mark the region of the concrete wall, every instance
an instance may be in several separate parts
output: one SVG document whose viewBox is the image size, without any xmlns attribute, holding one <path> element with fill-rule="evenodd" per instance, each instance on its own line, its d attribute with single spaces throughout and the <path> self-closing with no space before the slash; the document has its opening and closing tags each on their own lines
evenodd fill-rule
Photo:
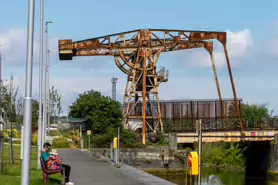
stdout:
<svg viewBox="0 0 278 185">
<path fill-rule="evenodd" d="M 277 173 L 278 169 L 278 135 L 275 135 L 274 142 L 274 144 L 271 144 L 270 151 L 270 156 L 269 169 L 272 171 L 276 171 Z"/>
<path fill-rule="evenodd" d="M 186 155 L 186 151 L 171 151 L 168 146 L 163 146 L 161 147 L 144 148 L 124 149 L 120 149 L 120 161 L 126 164 L 139 168 L 143 169 L 156 168 L 184 168 L 186 167 L 182 158 L 183 155 Z M 98 155 L 102 155 L 107 157 L 110 158 L 110 149 L 106 148 L 96 148 L 98 149 L 93 149 L 93 153 L 97 153 Z"/>
</svg>

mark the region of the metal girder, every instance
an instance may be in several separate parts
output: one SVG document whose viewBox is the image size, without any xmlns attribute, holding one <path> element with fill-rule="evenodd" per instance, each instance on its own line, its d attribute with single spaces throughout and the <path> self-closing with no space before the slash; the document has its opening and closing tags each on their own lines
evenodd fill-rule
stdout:
<svg viewBox="0 0 278 185">
<path fill-rule="evenodd" d="M 147 103 L 149 94 L 154 90 L 154 94 L 158 94 L 159 79 L 160 78 L 156 71 L 156 64 L 159 57 L 162 52 L 199 48 L 204 48 L 209 52 L 211 60 L 221 106 L 223 109 L 222 102 L 222 97 L 218 80 L 213 54 L 213 44 L 212 40 L 218 40 L 223 45 L 229 74 L 234 96 L 235 103 L 242 133 L 244 130 L 241 118 L 240 105 L 238 104 L 236 92 L 234 83 L 229 59 L 226 44 L 227 40 L 227 36 L 226 32 L 206 31 L 182 30 L 156 29 L 141 29 L 98 37 L 79 41 L 65 40 L 58 40 L 59 56 L 60 60 L 71 60 L 75 57 L 80 56 L 113 56 L 116 64 L 121 71 L 128 75 L 127 84 L 124 101 L 128 104 L 127 112 L 131 111 L 132 98 L 135 104 L 138 100 L 134 101 L 133 96 L 135 91 L 136 97 L 140 94 L 143 105 L 143 114 L 138 117 L 143 118 L 143 135 L 146 130 L 146 120 L 148 116 L 146 114 Z M 161 126 L 160 109 L 158 107 L 154 109 L 158 111 L 156 119 L 158 119 Z M 152 84 L 152 89 L 148 88 L 150 82 L 155 81 L 155 84 Z M 141 78 L 141 85 L 138 85 L 136 81 Z M 125 113 L 126 117 L 132 117 L 129 113 Z M 159 99 L 157 95 L 157 101 L 159 107 Z M 130 88 L 127 87 L 130 81 Z M 128 88 L 133 90 L 129 92 Z M 161 82 L 167 82 L 162 80 Z"/>
<path fill-rule="evenodd" d="M 151 48 L 154 52 L 161 50 L 161 52 L 175 51 L 178 50 L 200 48 L 202 47 L 210 49 L 213 45 L 212 42 L 205 42 L 209 40 L 215 39 L 219 40 L 222 44 L 226 44 L 226 32 L 204 32 L 185 30 L 170 30 L 150 29 L 148 30 L 137 30 L 110 35 L 78 41 L 66 40 L 59 40 L 59 50 L 60 60 L 72 60 L 72 57 L 77 56 L 102 56 L 109 55 L 114 56 L 118 55 L 122 51 L 126 55 L 130 55 L 138 49 L 138 48 L 145 47 Z"/>
</svg>

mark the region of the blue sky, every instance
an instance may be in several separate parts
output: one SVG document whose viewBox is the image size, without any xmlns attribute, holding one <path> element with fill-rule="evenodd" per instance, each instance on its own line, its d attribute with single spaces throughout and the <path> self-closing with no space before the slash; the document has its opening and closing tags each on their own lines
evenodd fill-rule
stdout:
<svg viewBox="0 0 278 185">
<path fill-rule="evenodd" d="M 114 33 L 136 29 L 145 28 L 179 29 L 228 31 L 228 48 L 231 60 L 238 96 L 249 102 L 268 103 L 271 109 L 278 113 L 278 104 L 276 96 L 278 89 L 277 81 L 278 77 L 277 69 L 278 51 L 278 15 L 276 9 L 278 1 L 270 0 L 266 3 L 259 1 L 255 2 L 250 0 L 242 1 L 237 0 L 231 1 L 220 1 L 194 0 L 190 1 L 176 0 L 168 1 L 148 0 L 134 1 L 120 0 L 116 1 L 110 0 L 105 1 L 85 0 L 76 1 L 70 0 L 45 0 L 45 20 L 51 20 L 55 23 L 49 26 L 50 35 L 51 63 L 51 84 L 58 88 L 63 95 L 63 105 L 64 109 L 74 101 L 77 94 L 90 89 L 98 90 L 107 95 L 111 95 L 111 80 L 113 76 L 119 78 L 117 86 L 118 100 L 122 100 L 126 78 L 115 65 L 112 57 L 95 57 L 77 58 L 72 61 L 57 61 L 57 39 L 68 39 L 79 40 Z M 218 98 L 212 70 L 208 58 L 208 54 L 202 50 L 191 50 L 168 53 L 161 55 L 158 65 L 163 66 L 170 70 L 169 82 L 161 84 L 160 91 L 161 99 L 207 98 Z M 3 63 L 3 71 L 6 79 L 12 71 L 19 84 L 21 95 L 24 91 L 26 39 L 27 15 L 28 1 L 9 0 L 1 3 L 0 12 L 0 45 L 2 45 Z M 219 75 L 223 97 L 231 98 L 232 94 L 227 70 L 223 58 L 223 50 L 219 45 L 214 52 Z M 37 67 L 38 59 L 39 1 L 36 1 L 35 44 L 33 94 L 37 98 L 38 90 L 38 71 Z"/>
</svg>

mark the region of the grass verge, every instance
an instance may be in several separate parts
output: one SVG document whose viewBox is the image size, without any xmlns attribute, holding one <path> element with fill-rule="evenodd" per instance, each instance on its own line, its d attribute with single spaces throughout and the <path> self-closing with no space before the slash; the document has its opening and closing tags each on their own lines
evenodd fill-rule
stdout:
<svg viewBox="0 0 278 185">
<path fill-rule="evenodd" d="M 2 174 L 0 174 L 0 184 L 3 185 L 19 185 L 21 180 L 21 169 L 20 150 L 20 146 L 14 146 L 14 162 L 15 162 L 12 166 L 9 162 L 9 147 L 8 145 L 4 145 L 4 169 Z M 43 179 L 43 174 L 42 170 L 37 170 L 37 147 L 32 147 L 31 161 L 30 180 L 30 185 L 42 185 L 44 184 Z M 56 185 L 61 184 L 62 176 L 59 174 L 56 175 L 51 175 L 48 184 L 51 185 Z"/>
</svg>

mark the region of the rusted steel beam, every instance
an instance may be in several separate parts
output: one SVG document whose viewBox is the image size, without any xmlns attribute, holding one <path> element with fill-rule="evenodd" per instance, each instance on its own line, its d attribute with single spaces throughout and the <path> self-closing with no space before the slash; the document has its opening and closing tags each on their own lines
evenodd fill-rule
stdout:
<svg viewBox="0 0 278 185">
<path fill-rule="evenodd" d="M 212 45 L 212 43 L 202 42 L 203 41 L 207 41 L 215 39 L 219 40 L 222 44 L 226 43 L 226 32 L 214 32 L 183 30 L 168 30 L 152 29 L 150 30 L 137 30 L 115 34 L 94 38 L 79 41 L 65 40 L 59 40 L 59 47 L 60 55 L 65 55 L 64 51 L 72 50 L 72 56 L 79 56 L 114 55 L 112 56 L 118 55 L 119 51 L 134 51 L 141 47 L 148 47 L 154 50 L 162 49 L 161 52 L 175 51 L 177 50 L 199 48 L 204 47 L 208 47 L 205 45 Z M 60 57 L 62 61 L 64 57 Z"/>
<path fill-rule="evenodd" d="M 160 76 L 156 70 L 156 65 L 161 52 L 165 52 L 199 48 L 204 48 L 209 52 L 220 102 L 220 109 L 218 104 L 215 104 L 215 109 L 210 109 L 210 103 L 200 107 L 201 102 L 197 102 L 197 106 L 194 102 L 186 105 L 188 114 L 187 118 L 191 120 L 192 128 L 195 127 L 195 114 L 194 116 L 195 106 L 197 109 L 197 117 L 206 117 L 211 115 L 210 111 L 215 110 L 216 118 L 223 117 L 225 112 L 223 109 L 224 104 L 221 93 L 213 57 L 213 44 L 212 40 L 218 40 L 224 47 L 226 59 L 234 95 L 234 99 L 236 106 L 241 128 L 243 129 L 240 110 L 232 75 L 230 64 L 226 47 L 227 37 L 226 32 L 207 31 L 185 30 L 153 29 L 143 29 L 139 30 L 135 30 L 98 37 L 78 41 L 66 40 L 58 40 L 59 56 L 60 60 L 71 60 L 75 57 L 80 56 L 113 56 L 116 64 L 121 71 L 128 75 L 124 101 L 128 105 L 125 111 L 125 125 L 128 119 L 141 119 L 143 126 L 143 144 L 146 140 L 147 125 L 151 127 L 147 120 L 160 120 L 156 122 L 162 126 L 162 119 L 168 119 L 169 115 L 161 115 L 161 106 L 166 114 L 168 108 L 162 105 L 155 108 L 150 100 L 150 96 L 154 96 L 160 105 L 158 93 L 158 87 L 161 82 Z M 172 119 L 175 128 L 175 123 L 180 124 L 181 120 Z M 219 116 L 216 111 L 221 109 L 222 115 Z M 138 101 L 143 102 L 143 106 L 138 105 Z M 153 108 L 152 113 L 146 112 Z M 174 111 L 173 116 L 179 115 Z M 151 128 L 154 132 L 157 127 Z M 149 102 L 153 106 L 150 108 Z M 171 108 L 175 109 L 176 105 Z M 181 113 L 180 117 L 184 117 Z M 136 105 L 132 106 L 133 102 Z"/>
<path fill-rule="evenodd" d="M 239 103 L 237 97 L 237 95 L 234 82 L 232 71 L 229 58 L 227 50 L 226 44 L 223 45 L 226 59 L 226 61 L 228 69 L 230 80 L 233 92 L 235 103 L 237 113 L 238 117 L 241 130 L 242 135 L 244 135 L 244 127 L 242 123 L 241 111 L 240 108 Z"/>
</svg>

